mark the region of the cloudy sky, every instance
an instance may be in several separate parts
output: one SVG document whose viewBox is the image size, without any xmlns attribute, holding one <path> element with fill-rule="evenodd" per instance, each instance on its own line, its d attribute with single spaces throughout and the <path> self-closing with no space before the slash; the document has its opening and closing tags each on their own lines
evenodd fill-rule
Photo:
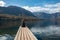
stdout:
<svg viewBox="0 0 60 40">
<path fill-rule="evenodd" d="M 60 0 L 0 0 L 0 6 L 4 7 L 2 6 L 8 6 L 12 5 L 21 7 L 26 9 L 27 10 L 28 10 L 32 12 L 44 12 L 51 13 L 60 12 Z"/>
</svg>

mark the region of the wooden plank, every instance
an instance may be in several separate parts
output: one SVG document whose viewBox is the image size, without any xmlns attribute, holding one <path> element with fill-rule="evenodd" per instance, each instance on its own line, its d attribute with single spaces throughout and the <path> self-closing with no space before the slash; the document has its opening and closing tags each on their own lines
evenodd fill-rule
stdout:
<svg viewBox="0 0 60 40">
<path fill-rule="evenodd" d="M 30 28 L 24 27 L 20 27 L 14 39 L 15 40 L 37 40 L 37 39 L 29 29 Z"/>
</svg>

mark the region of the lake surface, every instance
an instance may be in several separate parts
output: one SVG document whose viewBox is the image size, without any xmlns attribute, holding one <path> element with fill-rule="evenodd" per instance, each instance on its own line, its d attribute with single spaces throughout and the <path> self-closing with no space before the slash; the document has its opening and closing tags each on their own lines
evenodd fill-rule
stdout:
<svg viewBox="0 0 60 40">
<path fill-rule="evenodd" d="M 26 23 L 26 24 L 28 27 L 34 34 L 37 38 L 39 40 L 59 40 L 60 38 L 60 21 L 54 20 L 40 20 L 42 21 L 34 22 Z M 15 35 L 16 34 L 11 35 L 8 33 L 4 33 L 6 34 L 0 35 L 0 40 L 13 40 Z M 13 33 L 15 31 L 17 31 L 18 27 L 16 28 L 14 28 Z M 9 31 L 12 31 L 11 29 L 13 29 L 12 27 Z M 9 32 L 11 33 L 13 32 Z M 5 31 L 4 30 L 4 32 L 5 32 Z M 2 33 L 3 33 L 3 32 L 2 31 Z M 7 31 L 7 32 L 8 32 L 8 31 Z"/>
</svg>

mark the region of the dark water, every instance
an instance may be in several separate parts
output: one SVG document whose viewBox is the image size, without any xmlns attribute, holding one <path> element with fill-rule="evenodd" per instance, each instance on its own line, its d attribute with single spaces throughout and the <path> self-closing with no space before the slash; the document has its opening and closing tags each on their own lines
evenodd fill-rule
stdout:
<svg viewBox="0 0 60 40">
<path fill-rule="evenodd" d="M 26 24 L 34 34 L 36 36 L 38 40 L 59 40 L 60 38 L 60 21 L 58 20 L 43 20 L 36 22 L 32 22 L 28 23 L 28 21 Z M 9 31 L 8 29 L 5 30 L 8 30 L 5 34 L 1 35 L 0 36 L 0 40 L 13 40 L 14 38 L 14 37 L 15 34 L 13 33 L 17 32 L 18 28 L 19 27 L 12 27 L 14 28 L 9 28 Z M 7 32 L 9 32 L 12 34 L 14 34 L 12 35 L 11 35 Z M 4 30 L 3 32 L 5 32 Z M 10 31 L 11 31 L 12 32 L 10 32 Z"/>
</svg>

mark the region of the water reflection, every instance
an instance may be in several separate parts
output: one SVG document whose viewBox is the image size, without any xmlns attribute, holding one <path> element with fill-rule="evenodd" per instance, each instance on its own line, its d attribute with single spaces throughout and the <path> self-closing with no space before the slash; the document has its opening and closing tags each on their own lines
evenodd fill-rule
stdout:
<svg viewBox="0 0 60 40">
<path fill-rule="evenodd" d="M 35 22 L 31 22 L 25 23 L 28 25 L 26 26 L 33 27 L 47 27 L 52 25 L 53 27 L 53 25 L 58 26 L 60 25 L 60 22 L 58 21 L 52 20 L 54 21 L 48 20 L 43 20 Z"/>
<path fill-rule="evenodd" d="M 32 22 L 26 22 L 26 24 L 34 34 L 39 40 L 42 38 L 44 40 L 44 38 L 49 40 L 49 39 L 53 40 L 50 38 L 55 38 L 53 39 L 57 38 L 57 40 L 60 38 L 60 21 L 59 20 L 55 21 L 57 20 L 40 20 L 42 21 Z M 8 31 L 12 34 L 12 32 L 10 32 L 11 31 L 13 30 L 14 31 L 18 30 L 17 29 L 17 27 L 13 27 L 8 29 L 10 30 L 10 31 Z M 12 40 L 12 38 L 9 37 L 9 38 L 5 36 L 6 37 L 2 36 L 4 37 L 0 37 L 1 40 L 4 38 L 8 38 L 5 40 L 8 40 L 10 38 Z M 5 31 L 4 30 L 4 32 L 5 32 Z M 9 35 L 9 34 L 8 33 L 8 35 Z M 11 37 L 12 37 L 12 36 L 11 35 Z"/>
<path fill-rule="evenodd" d="M 45 20 L 43 21 L 38 22 L 34 25 L 35 26 L 31 28 L 31 31 L 35 34 L 39 36 L 40 34 L 41 39 L 43 36 L 43 40 L 54 40 L 52 39 L 56 40 L 54 39 L 59 40 L 60 36 L 60 22 L 55 20 L 54 21 L 50 20 Z"/>
</svg>

